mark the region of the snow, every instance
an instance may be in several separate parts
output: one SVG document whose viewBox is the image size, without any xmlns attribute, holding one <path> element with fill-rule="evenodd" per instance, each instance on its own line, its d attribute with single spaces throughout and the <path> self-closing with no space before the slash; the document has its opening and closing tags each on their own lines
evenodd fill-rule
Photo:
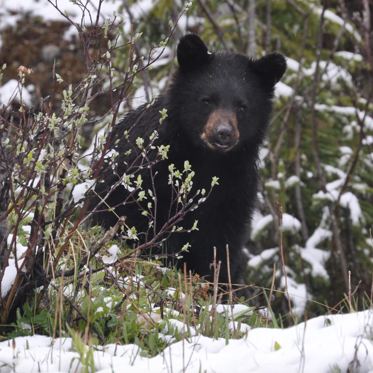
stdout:
<svg viewBox="0 0 373 373">
<path fill-rule="evenodd" d="M 328 279 L 329 277 L 327 272 L 324 267 L 325 263 L 330 257 L 330 252 L 319 249 L 311 246 L 317 244 L 322 241 L 320 234 L 320 232 L 316 233 L 307 241 L 306 248 L 302 248 L 297 245 L 294 246 L 294 248 L 304 260 L 308 262 L 311 266 L 311 273 L 313 277 L 319 276 Z M 303 300 L 306 296 L 306 288 L 302 284 L 298 284 L 293 280 L 291 280 L 292 292 L 288 291 L 294 296 L 290 299 L 299 306 L 297 311 L 299 316 L 304 313 L 304 307 Z M 273 262 L 277 260 L 274 256 L 278 253 L 279 249 L 278 247 L 274 248 L 263 250 L 260 254 L 252 257 L 248 262 L 248 267 L 257 268 L 264 262 L 273 258 Z M 331 238 L 331 232 L 324 230 L 325 238 Z M 292 273 L 291 269 L 287 272 Z M 289 277 L 288 279 L 288 287 L 289 285 Z"/>
<path fill-rule="evenodd" d="M 287 57 L 286 56 L 287 68 L 289 69 L 297 72 L 299 69 L 300 64 L 299 62 L 294 60 L 294 59 Z"/>
<path fill-rule="evenodd" d="M 360 206 L 358 198 L 351 192 L 347 192 L 340 195 L 339 203 L 342 207 L 350 209 L 352 224 L 359 227 L 360 222 L 365 220 Z M 338 179 L 331 182 L 326 185 L 327 193 L 321 190 L 313 195 L 313 199 L 318 200 L 324 200 L 337 201 L 340 193 L 338 189 L 345 183 L 345 179 Z"/>
<path fill-rule="evenodd" d="M 361 55 L 356 53 L 354 53 L 347 51 L 339 51 L 335 53 L 335 55 L 343 58 L 350 61 L 355 61 L 360 62 L 363 60 Z"/>
<path fill-rule="evenodd" d="M 326 239 L 330 239 L 332 236 L 332 232 L 329 230 L 319 227 L 314 231 L 314 232 L 311 237 L 310 236 L 306 243 L 306 248 L 312 248 L 317 247 L 320 243 Z"/>
<path fill-rule="evenodd" d="M 319 201 L 326 200 L 333 201 L 333 202 L 337 200 L 339 193 L 339 192 L 335 190 L 329 191 L 326 193 L 323 191 L 321 190 L 314 194 L 313 194 L 312 198 L 315 200 L 321 200 Z"/>
<path fill-rule="evenodd" d="M 20 102 L 20 97 L 21 99 L 19 88 L 23 89 L 22 90 L 22 98 L 25 104 L 25 105 L 30 106 L 31 104 L 31 96 L 27 89 L 24 88 L 17 80 L 13 79 L 12 79 L 7 82 L 7 83 L 0 87 L 0 104 L 5 105 L 6 105 L 10 104 L 13 100 L 17 102 Z"/>
<path fill-rule="evenodd" d="M 354 30 L 353 26 L 348 23 L 340 17 L 331 11 L 329 10 L 325 10 L 324 14 L 324 18 L 329 20 L 341 26 L 345 25 L 345 29 L 355 37 L 356 41 L 361 42 L 361 38 L 358 32 Z M 322 11 L 323 11 L 322 8 L 315 8 L 317 15 L 321 15 Z"/>
<path fill-rule="evenodd" d="M 8 264 L 8 265 L 5 269 L 4 277 L 3 278 L 1 282 L 1 298 L 5 297 L 10 290 L 12 286 L 17 275 L 17 270 L 16 266 L 15 261 L 14 259 L 9 259 Z M 23 263 L 24 259 L 22 259 L 18 261 L 18 269 Z"/>
<path fill-rule="evenodd" d="M 135 109 L 142 105 L 149 102 L 147 101 L 146 96 L 145 88 L 146 87 L 142 86 L 141 87 L 137 89 L 132 99 L 132 108 Z M 153 89 L 154 94 L 156 95 L 159 93 L 157 89 Z M 150 102 L 152 100 L 152 96 L 150 93 L 149 98 Z"/>
<path fill-rule="evenodd" d="M 282 217 L 282 231 L 287 231 L 295 233 L 299 230 L 301 229 L 301 224 L 299 220 L 292 216 L 286 213 L 284 213 Z"/>
<path fill-rule="evenodd" d="M 205 21 L 204 17 L 199 17 L 187 15 L 183 14 L 180 18 L 178 24 L 178 28 L 183 32 L 181 33 L 186 33 L 188 29 L 193 28 L 195 28 L 199 26 L 204 25 Z"/>
<path fill-rule="evenodd" d="M 30 0 L 26 1 L 22 0 L 0 0 L 0 4 L 2 9 L 2 15 L 6 14 L 6 17 L 2 17 L 2 28 L 8 25 L 14 26 L 20 17 L 19 13 L 30 13 L 35 17 L 40 17 L 47 21 L 66 21 L 66 18 L 45 0 Z M 62 12 L 62 13 L 67 12 L 74 22 L 80 23 L 81 19 L 81 12 L 78 6 L 69 1 L 59 1 L 58 5 Z M 118 0 L 114 1 L 105 1 L 102 3 L 101 12 L 104 16 L 113 18 L 113 12 L 118 10 L 120 3 Z M 96 5 L 89 3 L 87 5 L 87 10 L 95 14 Z M 10 15 L 13 13 L 17 13 L 14 15 Z"/>
<path fill-rule="evenodd" d="M 369 135 L 367 135 L 365 139 L 362 140 L 362 144 L 365 145 L 369 145 L 373 144 L 373 136 Z"/>
<path fill-rule="evenodd" d="M 328 279 L 329 277 L 324 267 L 325 263 L 330 257 L 330 252 L 316 248 L 321 242 L 332 237 L 332 232 L 328 230 L 318 227 L 306 243 L 305 248 L 300 247 L 296 244 L 294 247 L 301 257 L 311 265 L 311 273 L 313 277 L 318 276 Z M 251 257 L 248 263 L 248 267 L 257 268 L 264 262 L 274 257 L 278 253 L 279 249 L 277 246 L 276 248 L 266 249 L 259 254 Z M 301 225 L 297 219 L 285 213 L 283 217 L 284 220 L 283 225 L 288 225 L 287 229 L 299 230 Z M 299 296 L 298 291 L 302 293 L 301 299 L 305 297 L 305 288 L 303 289 L 301 284 L 298 284 L 293 280 L 292 284 L 294 296 Z M 256 229 L 258 229 L 262 226 L 265 226 L 265 221 L 270 220 L 271 223 L 273 220 L 266 217 L 264 218 L 259 216 L 256 221 Z M 298 308 L 298 312 L 300 316 L 304 310 L 303 302 Z M 294 298 L 290 299 L 294 302 Z"/>
<path fill-rule="evenodd" d="M 326 261 L 330 258 L 330 252 L 308 246 L 307 248 L 296 247 L 299 253 L 303 260 L 307 261 L 312 267 L 311 271 L 312 277 L 319 276 L 329 280 L 329 276 L 324 266 Z"/>
<path fill-rule="evenodd" d="M 333 105 L 317 104 L 316 103 L 315 108 L 316 110 L 323 111 L 329 111 L 334 112 L 340 114 L 349 115 L 353 115 L 356 113 L 356 109 L 353 107 L 342 107 Z"/>
<path fill-rule="evenodd" d="M 105 346 L 98 346 L 93 355 L 96 373 L 143 372 L 161 373 L 170 371 L 177 372 L 183 371 L 191 373 L 201 371 L 209 373 L 243 372 L 258 373 L 284 372 L 297 373 L 331 372 L 331 368 L 339 367 L 338 371 L 346 372 L 350 363 L 354 360 L 360 364 L 360 373 L 373 372 L 373 347 L 370 331 L 372 327 L 372 309 L 366 311 L 343 315 L 320 316 L 286 329 L 257 328 L 249 330 L 244 338 L 226 341 L 222 337 L 217 340 L 199 335 L 172 344 L 156 357 L 151 358 L 141 357 L 139 347 L 133 344 L 118 346 L 112 344 Z M 82 372 L 85 368 L 79 363 L 80 357 L 73 347 L 72 338 L 58 338 L 54 340 L 48 337 L 36 335 L 31 337 L 19 337 L 14 339 L 15 349 L 12 348 L 12 341 L 4 341 L 0 343 L 0 353 L 1 373 L 16 372 L 20 373 L 47 372 Z M 293 288 L 292 280 L 287 278 L 292 290 L 304 295 L 302 287 Z"/>
<path fill-rule="evenodd" d="M 351 154 L 347 153 L 343 154 L 338 160 L 338 165 L 341 167 L 343 167 L 347 165 L 351 159 Z M 348 148 L 347 146 L 346 148 Z"/>
<path fill-rule="evenodd" d="M 354 194 L 350 192 L 343 193 L 340 199 L 340 205 L 345 208 L 349 208 L 350 210 L 350 215 L 353 225 L 358 226 L 360 225 L 360 220 L 364 222 L 364 218 L 360 206 L 358 199 Z"/>
<path fill-rule="evenodd" d="M 272 258 L 279 250 L 279 248 L 277 247 L 275 248 L 267 249 L 263 250 L 260 254 L 253 257 L 248 261 L 248 266 L 253 268 L 257 268 L 258 266 L 262 264 L 262 262 Z"/>
<path fill-rule="evenodd" d="M 84 195 L 87 191 L 94 183 L 96 181 L 92 180 L 87 180 L 83 183 L 75 185 L 73 192 L 73 194 L 74 202 L 76 203 L 80 200 L 84 198 Z"/>
<path fill-rule="evenodd" d="M 287 189 L 296 185 L 300 183 L 300 180 L 298 176 L 294 175 L 290 177 L 285 181 L 285 185 L 286 189 Z"/>
<path fill-rule="evenodd" d="M 275 93 L 276 97 L 282 96 L 287 97 L 288 97 L 292 96 L 294 92 L 293 88 L 292 88 L 285 84 L 281 82 L 278 82 L 275 86 Z"/>
<path fill-rule="evenodd" d="M 307 292 L 306 284 L 298 284 L 295 280 L 288 276 L 286 283 L 284 275 L 281 278 L 280 286 L 285 289 L 287 283 L 287 291 L 285 291 L 285 296 L 288 297 L 288 294 L 293 305 L 292 310 L 294 315 L 301 317 L 304 313 L 306 306 L 307 302 L 307 298 L 311 298 L 310 297 Z"/>
<path fill-rule="evenodd" d="M 354 135 L 354 131 L 356 131 L 356 133 L 359 129 L 359 127 L 356 121 L 352 121 L 352 122 L 344 126 L 343 131 L 343 132 L 345 135 L 346 139 L 350 140 L 352 139 Z"/>
<path fill-rule="evenodd" d="M 368 185 L 364 183 L 352 183 L 351 185 L 353 189 L 359 192 L 363 192 L 367 191 L 368 187 Z"/>
<path fill-rule="evenodd" d="M 67 22 L 65 17 L 45 0 L 0 0 L 0 30 L 8 26 L 15 26 L 18 20 L 20 20 L 24 13 L 30 14 L 35 17 L 40 17 L 45 21 L 62 21 Z M 121 15 L 124 18 L 123 27 L 125 34 L 130 34 L 131 28 L 130 18 L 127 13 L 121 14 L 117 11 L 122 4 L 122 0 L 112 0 L 110 1 L 103 1 L 101 5 L 101 18 L 102 24 L 107 17 L 114 21 L 114 12 L 117 12 L 117 21 Z M 134 2 L 130 9 L 131 13 L 135 21 L 141 17 L 146 16 L 154 6 L 154 0 L 142 0 Z M 60 9 L 63 13 L 67 12 L 71 20 L 75 23 L 81 24 L 81 9 L 70 1 L 65 0 L 57 2 Z M 90 26 L 90 18 L 87 13 L 90 12 L 92 19 L 96 19 L 98 1 L 92 1 L 85 4 L 86 12 L 84 23 L 86 26 Z M 72 35 L 78 35 L 75 27 L 71 27 L 63 37 L 68 40 Z"/>
<path fill-rule="evenodd" d="M 348 71 L 333 63 L 329 61 L 319 61 L 319 67 L 323 73 L 322 77 L 322 81 L 329 82 L 336 84 L 340 78 L 347 83 L 352 83 L 352 77 Z M 303 73 L 307 76 L 312 76 L 315 74 L 317 63 L 314 61 L 309 69 L 303 69 Z"/>
<path fill-rule="evenodd" d="M 339 149 L 342 154 L 353 154 L 353 150 L 350 147 L 346 146 L 340 146 Z"/>
<path fill-rule="evenodd" d="M 294 247 L 301 257 L 311 265 L 311 273 L 312 277 L 320 276 L 328 280 L 329 276 L 325 268 L 325 263 L 330 257 L 330 252 L 316 248 L 326 239 L 331 239 L 332 235 L 332 232 L 324 228 L 318 227 L 307 241 L 304 249 L 296 244 Z"/>
<path fill-rule="evenodd" d="M 144 60 L 144 65 L 147 65 L 148 63 L 152 63 L 152 67 L 155 68 L 165 65 L 172 61 L 173 57 L 173 55 L 172 51 L 170 47 L 166 46 L 165 48 L 157 48 L 153 50 L 153 53 L 150 60 Z"/>
<path fill-rule="evenodd" d="M 11 258 L 8 262 L 8 266 L 5 268 L 5 272 L 3 278 L 1 282 L 1 297 L 5 297 L 11 288 L 17 275 L 17 269 L 15 259 Z M 18 259 L 27 251 L 27 247 L 18 242 L 18 238 L 17 236 L 16 247 L 18 261 L 17 263 L 19 268 L 22 266 L 24 259 Z M 13 234 L 9 234 L 7 238 L 7 245 L 11 245 L 13 238 Z M 26 232 L 31 231 L 31 227 L 26 225 L 21 228 Z M 1 373 L 1 369 L 0 372 Z"/>
<path fill-rule="evenodd" d="M 251 238 L 254 241 L 260 234 L 273 220 L 273 219 L 272 215 L 266 215 L 266 216 L 259 219 L 255 222 L 252 223 Z"/>
<path fill-rule="evenodd" d="M 342 186 L 345 182 L 345 179 L 338 179 L 336 180 L 335 180 L 326 184 L 326 190 L 329 192 L 331 192 Z"/>
<path fill-rule="evenodd" d="M 262 328 L 252 329 L 243 323 L 240 328 L 248 333 L 244 338 L 226 343 L 225 338 L 216 340 L 196 334 L 196 330 L 191 328 L 193 337 L 171 345 L 161 354 L 153 358 L 144 358 L 139 355 L 139 347 L 133 344 L 122 346 L 110 345 L 98 347 L 94 354 L 95 368 L 98 373 L 125 372 L 195 372 L 199 371 L 214 372 L 331 372 L 337 365 L 340 371 L 347 371 L 349 364 L 356 358 L 360 363 L 359 373 L 373 372 L 373 356 L 372 335 L 368 333 L 372 327 L 372 310 L 347 315 L 321 316 L 287 329 L 270 329 Z M 56 339 L 37 335 L 32 337 L 19 337 L 14 339 L 15 349 L 9 341 L 0 342 L 0 372 L 82 372 L 84 368 L 70 338 Z M 0 0 L 0 30 L 8 25 L 15 25 L 21 16 L 18 12 L 30 13 L 34 16 L 42 16 L 45 21 L 67 20 L 44 0 Z M 319 226 L 306 243 L 305 248 L 294 246 L 300 256 L 311 265 L 312 276 L 329 277 L 324 267 L 331 253 L 316 247 L 332 237 L 332 232 Z M 287 277 L 287 286 L 295 315 L 301 316 L 304 312 L 309 295 L 305 284 L 298 284 L 293 278 Z M 322 165 L 328 175 L 337 175 L 338 179 L 327 184 L 327 195 L 321 191 L 314 196 L 336 201 L 346 177 L 345 172 L 331 165 Z M 373 119 L 354 107 L 343 107 L 317 104 L 316 110 L 357 117 L 361 120 L 365 117 L 365 128 L 373 130 Z M 320 68 L 325 71 L 322 79 L 335 84 L 340 78 L 350 83 L 351 77 L 347 71 L 334 64 L 321 61 Z M 358 199 L 352 192 L 345 192 L 340 199 L 340 206 L 351 209 L 351 218 L 354 225 L 359 225 L 363 218 Z M 13 79 L 0 88 L 0 103 L 7 104 L 11 99 L 19 100 L 18 81 Z M 1 286 L 1 296 L 7 295 L 17 274 L 15 259 L 10 259 Z M 132 3 L 131 12 L 136 20 L 147 14 L 154 5 L 155 0 L 143 0 Z M 255 238 L 273 222 L 272 215 L 263 216 L 257 213 L 250 237 Z M 256 267 L 277 255 L 280 248 L 270 248 L 251 258 L 247 265 Z M 346 28 L 359 41 L 360 37 L 353 27 L 331 11 L 325 10 L 325 18 Z M 284 212 L 282 230 L 295 232 L 301 228 L 299 220 Z M 114 0 L 102 2 L 102 15 L 113 19 L 113 11 L 117 11 L 123 1 Z M 61 9 L 67 11 L 74 22 L 80 23 L 80 11 L 71 1 L 60 1 Z M 179 25 L 180 29 L 203 24 L 205 18 L 181 16 Z M 280 81 L 275 88 L 277 97 L 291 97 L 294 93 L 294 89 Z M 103 262 L 110 265 L 116 261 L 120 249 L 114 244 L 102 258 Z M 73 192 L 74 200 L 78 201 L 93 181 L 76 185 Z M 351 61 L 362 61 L 361 55 L 339 50 L 336 55 Z M 142 86 L 135 92 L 133 104 L 137 107 L 144 102 L 145 92 Z M 155 62 L 155 67 L 171 62 L 172 53 L 167 48 L 161 58 Z M 300 63 L 288 57 L 287 62 L 289 70 L 299 71 Z M 287 189 L 301 181 L 296 176 L 292 176 L 284 182 Z M 26 105 L 32 105 L 28 86 L 21 92 Z M 168 322 L 181 332 L 186 328 L 181 321 L 172 319 Z M 63 37 L 68 40 L 78 33 L 72 25 Z M 231 308 L 225 305 L 219 305 L 217 311 L 224 315 L 227 310 L 231 318 Z M 277 180 L 267 182 L 265 186 L 279 189 L 281 183 Z M 27 248 L 17 242 L 16 246 L 18 259 Z M 236 315 L 246 310 L 245 306 L 235 305 L 232 312 Z M 340 147 L 341 154 L 347 156 L 352 155 L 352 148 Z M 316 66 L 314 62 L 309 69 L 302 69 L 306 76 L 313 74 Z M 124 14 L 124 33 L 129 33 L 130 22 Z M 362 143 L 368 145 L 373 143 L 373 137 L 368 134 Z M 87 4 L 88 9 L 94 13 L 94 1 Z M 266 148 L 261 154 L 261 165 L 268 152 Z M 285 278 L 281 276 L 279 285 L 285 288 Z M 23 229 L 26 233 L 31 228 L 24 225 Z M 24 259 L 19 259 L 18 268 L 22 265 Z M 169 295 L 176 291 L 169 288 Z M 275 350 L 275 342 L 281 347 Z M 322 9 L 315 9 L 320 15 Z M 135 281 L 142 281 L 137 276 Z M 232 320 L 229 327 L 233 328 Z M 235 322 L 237 330 L 239 324 Z"/>
<path fill-rule="evenodd" d="M 265 186 L 270 189 L 273 189 L 280 190 L 280 184 L 279 180 L 275 180 L 269 179 L 269 180 L 265 182 Z"/>
<path fill-rule="evenodd" d="M 89 147 L 83 154 L 79 162 L 85 161 L 88 163 L 92 161 L 92 154 L 95 148 L 96 144 L 96 142 L 98 146 L 102 140 L 103 142 L 106 137 L 107 128 L 105 126 L 99 130 L 95 135 L 95 137 L 92 141 Z M 81 162 L 79 165 L 80 167 L 82 166 Z"/>
<path fill-rule="evenodd" d="M 236 315 L 240 313 L 244 313 L 248 315 L 253 313 L 253 311 L 251 310 L 246 306 L 242 304 L 237 304 L 232 307 L 230 305 L 220 304 L 216 306 L 216 311 L 219 313 L 225 313 L 228 309 L 229 315 L 230 318 L 233 310 L 233 315 Z M 212 307 L 211 305 L 210 308 Z"/>
<path fill-rule="evenodd" d="M 106 264 L 112 264 L 116 262 L 118 257 L 118 253 L 120 252 L 120 248 L 116 245 L 112 245 L 107 251 L 109 255 L 105 255 L 102 257 L 102 261 Z"/>
<path fill-rule="evenodd" d="M 331 165 L 323 164 L 323 167 L 328 176 L 330 176 L 334 174 L 338 175 L 340 179 L 345 179 L 347 175 L 346 174 L 346 173 L 341 170 L 340 169 L 335 167 Z"/>
<path fill-rule="evenodd" d="M 357 115 L 359 119 L 359 120 L 364 122 L 364 125 L 367 130 L 373 130 L 373 118 L 367 115 L 366 111 L 359 110 L 354 107 L 343 107 L 332 105 L 319 104 L 315 104 L 315 109 L 319 111 L 326 111 L 349 116 L 353 115 Z M 356 122 L 354 122 L 350 124 L 352 125 L 355 123 L 355 126 L 358 126 Z"/>
<path fill-rule="evenodd" d="M 263 231 L 265 229 L 273 222 L 273 218 L 270 214 L 263 217 L 258 216 L 257 220 L 252 220 L 251 240 L 255 241 Z M 282 226 L 282 231 L 288 231 L 294 233 L 301 228 L 301 224 L 298 219 L 284 212 L 283 217 Z"/>
<path fill-rule="evenodd" d="M 264 169 L 266 165 L 265 160 L 265 159 L 269 153 L 269 149 L 267 148 L 261 148 L 259 152 L 259 156 L 258 167 L 262 169 Z"/>
</svg>

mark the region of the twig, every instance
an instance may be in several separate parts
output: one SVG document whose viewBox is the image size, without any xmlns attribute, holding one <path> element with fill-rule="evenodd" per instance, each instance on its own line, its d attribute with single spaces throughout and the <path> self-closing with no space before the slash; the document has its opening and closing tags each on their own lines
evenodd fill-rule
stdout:
<svg viewBox="0 0 373 373">
<path fill-rule="evenodd" d="M 255 29 L 255 25 L 256 21 L 255 12 L 255 0 L 249 0 L 248 5 L 248 47 L 247 54 L 250 56 L 255 56 L 256 54 L 256 50 Z"/>
<path fill-rule="evenodd" d="M 364 19 L 363 18 L 364 27 L 365 47 L 366 47 L 367 59 L 370 66 L 371 69 L 372 67 L 372 56 L 371 49 L 370 32 L 371 24 L 370 7 L 369 3 L 371 3 L 367 0 L 362 0 L 364 9 L 363 15 Z"/>
<path fill-rule="evenodd" d="M 213 26 L 223 46 L 226 51 L 229 51 L 229 48 L 224 37 L 224 35 L 223 31 L 219 25 L 215 21 L 213 16 L 203 0 L 198 0 L 199 3 L 202 9 L 205 13 L 207 17 Z"/>
<path fill-rule="evenodd" d="M 266 35 L 265 48 L 265 52 L 268 53 L 270 52 L 271 40 L 271 0 L 266 0 Z"/>
<path fill-rule="evenodd" d="M 190 269 L 189 273 L 190 289 L 190 295 L 192 310 L 192 314 L 194 328 L 197 324 L 196 317 L 195 317 L 193 297 L 192 286 L 192 273 Z M 198 331 L 196 328 L 196 335 L 198 335 Z"/>
<path fill-rule="evenodd" d="M 352 304 L 351 286 L 351 271 L 348 271 L 349 284 L 348 293 L 348 299 L 350 310 L 351 313 L 351 310 L 354 311 L 354 308 Z"/>
<path fill-rule="evenodd" d="M 319 80 L 319 76 L 321 53 L 323 34 L 324 15 L 326 8 L 324 5 L 320 18 L 320 23 L 318 32 L 316 52 L 317 56 L 314 81 L 311 92 L 311 115 L 312 137 L 313 148 L 312 148 L 315 165 L 319 178 L 321 182 L 322 190 L 327 193 L 326 183 L 327 184 L 325 175 L 322 169 L 318 148 L 318 141 L 317 134 L 318 136 L 317 121 L 315 115 L 316 109 L 315 109 L 317 86 Z M 347 267 L 346 261 L 342 245 L 341 243 L 335 208 L 329 204 L 328 207 L 332 223 L 332 227 L 333 235 L 338 254 L 339 254 L 340 258 L 342 273 L 346 289 L 348 290 Z"/>
<path fill-rule="evenodd" d="M 372 308 L 373 298 L 373 271 L 372 274 L 371 288 L 370 297 L 370 305 Z M 370 240 L 373 247 L 373 245 L 372 232 L 370 227 L 369 229 L 369 232 Z"/>
<path fill-rule="evenodd" d="M 67 301 L 70 305 L 70 306 L 74 308 L 77 313 L 81 316 L 84 321 L 88 324 L 88 321 L 84 314 L 81 311 L 66 295 L 62 294 L 66 302 Z M 99 330 L 92 324 L 90 326 L 94 331 L 96 333 L 102 344 L 104 344 L 106 343 L 104 338 L 101 334 Z M 58 292 L 59 288 L 52 283 L 50 283 L 50 287 L 51 286 Z"/>
<path fill-rule="evenodd" d="M 299 178 L 299 183 L 295 187 L 295 191 L 296 203 L 299 217 L 301 221 L 302 237 L 305 243 L 309 237 L 308 232 L 307 223 L 304 210 L 303 203 L 301 188 L 301 169 L 300 154 L 301 134 L 302 130 L 301 113 L 301 106 L 297 106 L 296 110 L 295 125 L 296 128 L 295 139 L 296 156 L 295 161 L 295 175 Z"/>
<path fill-rule="evenodd" d="M 212 329 L 215 323 L 215 336 L 217 340 L 218 338 L 218 331 L 217 312 L 217 308 L 216 310 L 217 304 L 218 287 L 218 283 L 220 268 L 221 262 L 219 261 L 218 265 L 216 262 L 216 247 L 214 247 L 214 260 L 212 265 L 214 269 L 214 282 L 213 307 L 213 315 L 214 323 L 211 324 L 211 329 Z M 211 330 L 211 336 L 213 335 L 213 330 Z"/>
<path fill-rule="evenodd" d="M 229 302 L 231 310 L 232 315 L 233 331 L 234 338 L 236 338 L 236 329 L 234 319 L 234 307 L 233 303 L 231 278 L 230 269 L 230 262 L 229 247 L 230 246 L 226 245 L 227 264 L 228 275 L 229 293 Z"/>
<path fill-rule="evenodd" d="M 183 367 L 182 371 L 185 372 L 185 334 L 186 314 L 186 308 L 185 301 L 186 303 L 186 298 L 183 299 L 181 298 L 182 290 L 181 277 L 179 272 L 178 276 L 179 280 L 180 294 L 180 300 L 182 304 L 183 310 L 183 337 L 182 342 L 183 346 L 182 357 L 182 367 Z M 184 263 L 184 275 L 185 277 L 186 267 L 186 263 Z M 185 296 L 186 297 L 186 293 Z"/>
<path fill-rule="evenodd" d="M 277 203 L 278 212 L 280 220 L 280 252 L 281 256 L 282 266 L 284 272 L 285 284 L 286 291 L 288 302 L 289 308 L 292 318 L 294 324 L 295 324 L 295 320 L 292 309 L 291 305 L 291 301 L 289 291 L 288 292 L 287 273 L 284 259 L 283 246 L 283 240 L 282 221 L 282 209 L 281 204 Z"/>
<path fill-rule="evenodd" d="M 272 301 L 272 296 L 274 287 L 276 272 L 276 263 L 274 263 L 273 269 L 273 273 L 271 287 L 270 293 L 268 301 L 269 304 L 268 305 L 266 319 L 266 328 L 268 327 L 269 315 L 270 308 L 270 304 Z"/>
<path fill-rule="evenodd" d="M 344 298 L 333 307 L 329 307 L 331 308 L 327 311 L 326 315 L 330 314 L 333 311 L 337 311 L 335 312 L 340 313 L 340 310 L 337 309 L 338 306 L 342 304 L 342 303 L 346 301 L 348 302 L 348 297 L 344 292 Z M 357 291 L 358 290 L 361 283 L 361 281 L 360 280 L 357 286 L 356 286 L 354 291 L 351 294 L 352 297 Z"/>
<path fill-rule="evenodd" d="M 302 373 L 304 372 L 305 366 L 305 338 L 307 323 L 307 318 L 308 320 L 307 314 L 307 310 L 305 311 L 304 320 L 304 326 L 302 342 L 301 359 L 300 358 L 299 372 Z"/>
<path fill-rule="evenodd" d="M 293 89 L 293 92 L 288 105 L 284 118 L 282 122 L 280 131 L 277 142 L 274 148 L 272 160 L 272 179 L 277 181 L 277 166 L 279 155 L 280 150 L 282 145 L 285 133 L 286 127 L 288 121 L 293 108 L 298 89 L 299 83 L 300 82 L 303 69 L 303 60 L 306 43 L 308 30 L 308 23 L 309 17 L 311 10 L 304 16 L 304 27 L 303 31 L 304 35 L 302 42 L 301 52 L 300 54 L 299 61 L 300 61 L 296 79 Z"/>
<path fill-rule="evenodd" d="M 94 245 L 82 259 L 79 264 L 79 270 L 88 263 L 89 259 L 95 256 L 101 248 L 105 246 L 115 235 L 118 232 L 119 228 L 125 224 L 126 217 L 121 217 L 118 221 L 113 228 L 105 232 L 104 236 L 101 241 Z M 76 271 L 76 267 L 68 271 L 65 271 L 65 277 L 69 277 L 74 275 Z M 55 272 L 55 278 L 59 278 L 62 274 L 62 270 Z M 49 276 L 47 280 L 50 281 L 52 278 Z"/>
</svg>

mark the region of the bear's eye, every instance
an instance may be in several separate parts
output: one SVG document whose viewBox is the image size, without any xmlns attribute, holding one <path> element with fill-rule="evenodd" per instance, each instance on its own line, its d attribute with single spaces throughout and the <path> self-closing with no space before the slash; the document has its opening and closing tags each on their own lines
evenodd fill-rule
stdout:
<svg viewBox="0 0 373 373">
<path fill-rule="evenodd" d="M 203 107 L 209 107 L 211 105 L 211 101 L 208 99 L 203 99 L 201 104 L 202 104 Z"/>
<path fill-rule="evenodd" d="M 245 113 L 247 109 L 246 106 L 242 105 L 238 107 L 240 108 L 237 110 L 241 113 Z"/>
</svg>

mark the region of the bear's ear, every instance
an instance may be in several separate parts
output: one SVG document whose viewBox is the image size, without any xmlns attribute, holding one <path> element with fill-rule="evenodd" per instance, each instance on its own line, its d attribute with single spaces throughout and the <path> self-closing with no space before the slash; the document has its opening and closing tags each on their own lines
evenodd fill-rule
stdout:
<svg viewBox="0 0 373 373">
<path fill-rule="evenodd" d="M 177 48 L 177 57 L 179 65 L 182 70 L 192 70 L 196 68 L 209 62 L 211 58 L 211 53 L 209 53 L 207 48 L 203 41 L 195 34 L 191 33 L 186 35 L 181 38 Z"/>
<path fill-rule="evenodd" d="M 287 66 L 286 59 L 282 54 L 274 52 L 267 55 L 259 59 L 252 62 L 252 68 L 261 78 L 267 85 L 269 88 L 273 88 L 277 82 L 281 79 L 286 70 Z"/>
</svg>

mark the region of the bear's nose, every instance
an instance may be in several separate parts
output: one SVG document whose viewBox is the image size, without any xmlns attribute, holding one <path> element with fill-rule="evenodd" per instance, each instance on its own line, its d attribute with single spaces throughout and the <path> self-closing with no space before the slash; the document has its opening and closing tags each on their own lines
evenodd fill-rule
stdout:
<svg viewBox="0 0 373 373">
<path fill-rule="evenodd" d="M 232 127 L 228 125 L 219 125 L 214 128 L 214 133 L 216 141 L 216 145 L 224 147 L 227 147 L 231 145 L 234 136 L 234 132 Z"/>
</svg>

